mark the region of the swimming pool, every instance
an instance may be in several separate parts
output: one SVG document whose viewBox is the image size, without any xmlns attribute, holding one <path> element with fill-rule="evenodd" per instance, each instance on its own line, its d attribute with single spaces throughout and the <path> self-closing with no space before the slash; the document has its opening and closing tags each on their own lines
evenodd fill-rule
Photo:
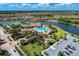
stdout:
<svg viewBox="0 0 79 59">
<path fill-rule="evenodd" d="M 40 28 L 35 28 L 33 29 L 39 32 L 45 33 L 48 32 L 48 28 L 46 27 L 38 27 Z"/>
</svg>

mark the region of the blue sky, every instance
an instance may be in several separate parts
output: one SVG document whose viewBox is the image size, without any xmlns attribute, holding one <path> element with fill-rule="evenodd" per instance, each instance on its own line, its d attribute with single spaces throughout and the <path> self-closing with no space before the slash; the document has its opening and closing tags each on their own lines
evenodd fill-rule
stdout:
<svg viewBox="0 0 79 59">
<path fill-rule="evenodd" d="M 69 10 L 75 11 L 73 10 L 78 11 L 79 11 L 79 3 L 0 3 L 0 11 L 14 10 L 25 11 L 59 11 L 66 10 L 71 11 Z"/>
</svg>

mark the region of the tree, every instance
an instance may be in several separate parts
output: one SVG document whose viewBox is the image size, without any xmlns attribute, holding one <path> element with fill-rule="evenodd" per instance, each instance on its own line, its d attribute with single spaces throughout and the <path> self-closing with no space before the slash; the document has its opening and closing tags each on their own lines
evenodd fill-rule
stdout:
<svg viewBox="0 0 79 59">
<path fill-rule="evenodd" d="M 10 56 L 10 53 L 8 51 L 0 49 L 0 56 Z"/>
<path fill-rule="evenodd" d="M 5 42 L 4 41 L 0 39 L 0 45 L 4 44 Z"/>
<path fill-rule="evenodd" d="M 60 51 L 59 50 L 58 56 L 64 56 L 64 53 Z"/>
</svg>

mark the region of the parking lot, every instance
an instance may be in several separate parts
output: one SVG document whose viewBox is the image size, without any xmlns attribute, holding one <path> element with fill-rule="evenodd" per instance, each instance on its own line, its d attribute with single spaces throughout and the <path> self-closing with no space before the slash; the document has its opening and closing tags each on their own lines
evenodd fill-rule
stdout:
<svg viewBox="0 0 79 59">
<path fill-rule="evenodd" d="M 64 38 L 62 39 L 58 42 L 53 45 L 47 49 L 46 48 L 46 52 L 47 52 L 49 56 L 58 56 L 59 52 L 59 51 L 63 52 L 64 56 L 79 56 L 79 39 L 73 37 L 69 35 L 66 36 L 66 41 Z"/>
</svg>

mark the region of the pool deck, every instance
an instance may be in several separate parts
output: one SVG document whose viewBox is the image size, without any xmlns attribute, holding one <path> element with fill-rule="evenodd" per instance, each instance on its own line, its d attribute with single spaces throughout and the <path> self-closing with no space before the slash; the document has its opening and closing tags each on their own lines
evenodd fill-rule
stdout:
<svg viewBox="0 0 79 59">
<path fill-rule="evenodd" d="M 44 27 L 40 27 L 36 28 L 35 26 L 34 30 L 35 30 L 42 33 L 48 34 L 50 31 L 51 30 L 47 27 L 43 26 Z"/>
</svg>

